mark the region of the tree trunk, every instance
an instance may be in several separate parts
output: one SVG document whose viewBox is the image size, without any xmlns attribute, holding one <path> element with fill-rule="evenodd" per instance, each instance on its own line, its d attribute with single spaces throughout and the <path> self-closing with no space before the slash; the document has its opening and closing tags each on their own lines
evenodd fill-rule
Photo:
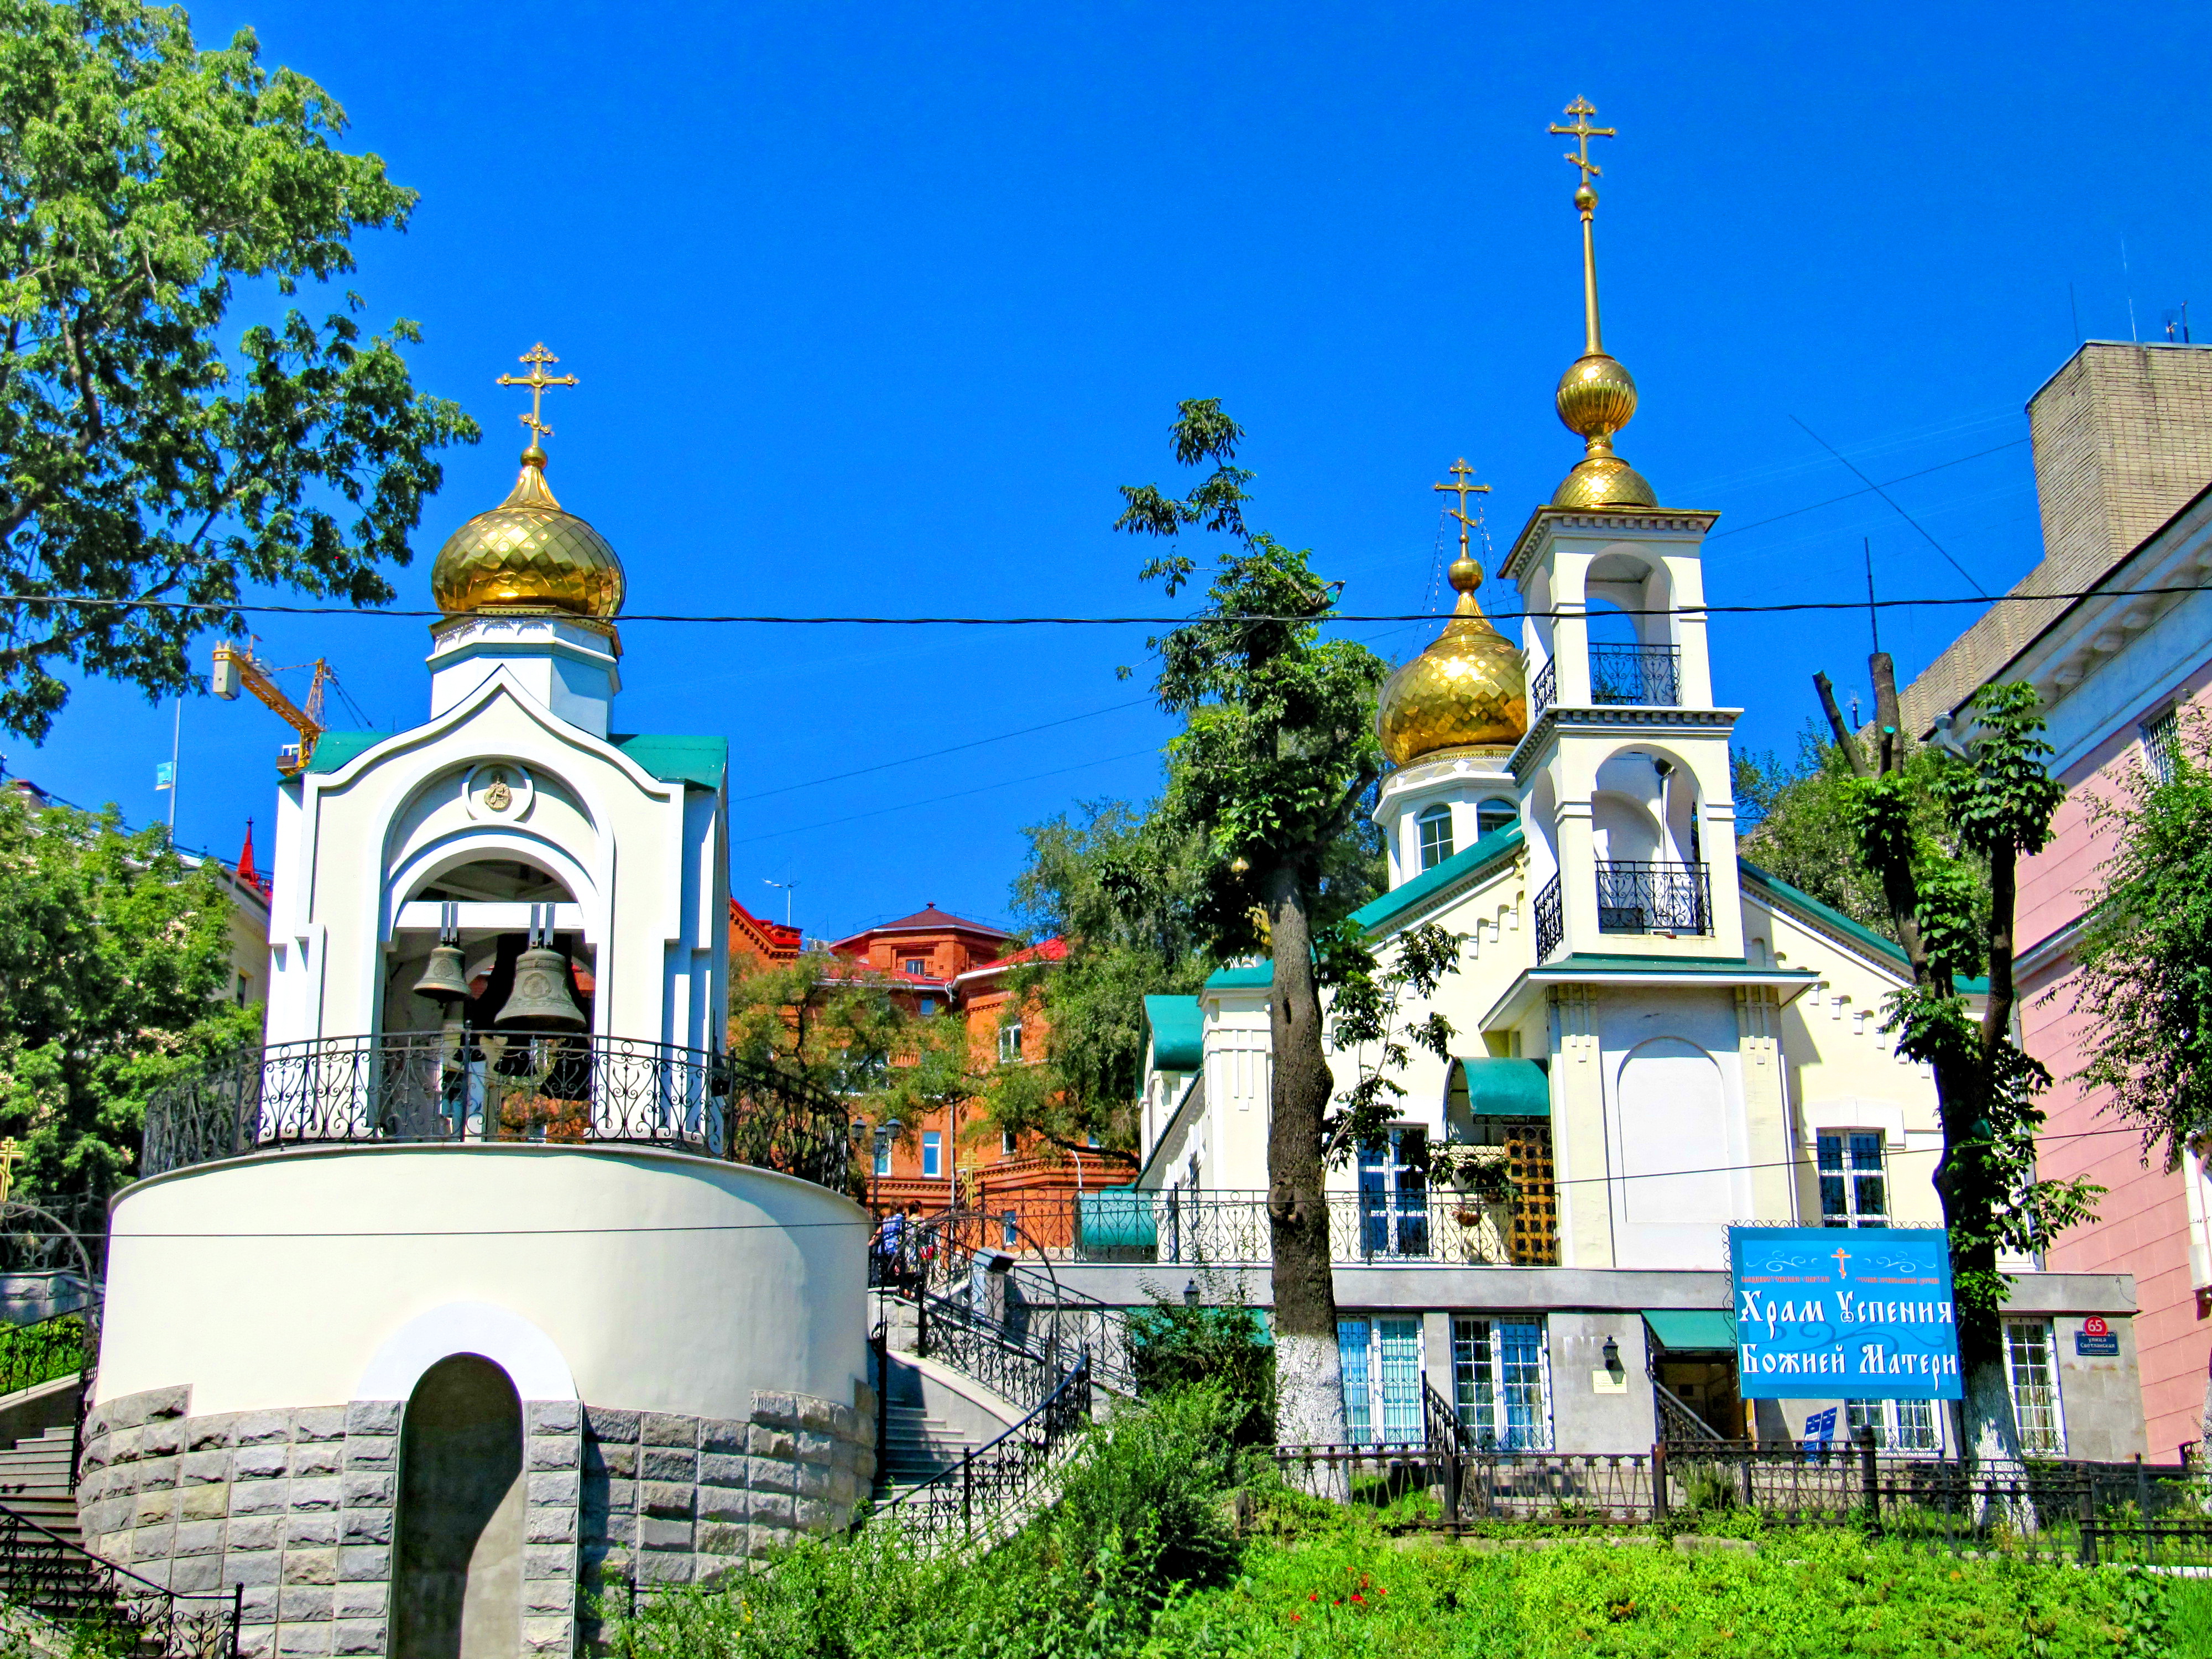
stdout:
<svg viewBox="0 0 2212 1659">
<path fill-rule="evenodd" d="M 1341 1444 L 1346 1432 L 1322 1151 L 1323 1121 L 1334 1086 L 1326 1058 L 1306 887 L 1293 867 L 1271 871 L 1264 887 L 1273 950 L 1268 1199 L 1278 1401 L 1278 1443 L 1284 1444 Z"/>
</svg>

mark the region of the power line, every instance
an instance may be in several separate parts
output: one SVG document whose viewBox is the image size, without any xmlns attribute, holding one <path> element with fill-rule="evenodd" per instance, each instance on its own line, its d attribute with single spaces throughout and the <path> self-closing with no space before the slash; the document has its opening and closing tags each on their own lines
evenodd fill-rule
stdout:
<svg viewBox="0 0 2212 1659">
<path fill-rule="evenodd" d="M 1711 532 L 1705 539 L 1715 540 L 1759 528 L 1876 492 L 1878 489 L 1905 482 L 2028 444 L 2032 440 L 2022 438 L 1887 480 L 1884 485 L 1869 487 L 1764 519 Z"/>
<path fill-rule="evenodd" d="M 1435 611 L 1371 613 L 1331 611 L 1309 614 L 1235 613 L 1220 616 L 1180 614 L 959 616 L 952 615 L 890 616 L 852 614 L 634 613 L 617 618 L 623 623 L 721 625 L 930 627 L 1087 627 L 1151 625 L 1173 627 L 1243 623 L 1298 624 L 1433 623 L 1440 619 Z M 0 595 L 0 606 L 15 605 L 167 610 L 217 614 L 267 614 L 401 619 L 442 618 L 451 613 L 434 610 L 366 610 L 358 608 L 209 604 L 158 600 Z M 1880 609 L 1911 609 L 2168 596 L 2212 592 L 2212 585 L 2191 583 L 2137 588 L 2097 587 L 2067 591 L 1881 599 Z M 1607 613 L 1637 617 L 1704 617 L 1865 610 L 1865 599 L 1850 599 L 1637 608 L 1623 607 Z M 1583 611 L 1501 610 L 1489 613 L 1492 620 L 1583 620 Z"/>
<path fill-rule="evenodd" d="M 1059 768 L 918 800 L 902 801 L 895 805 L 824 821 L 732 839 L 732 847 L 744 845 L 780 836 L 841 825 L 886 814 L 909 811 L 917 807 L 933 805 L 1124 760 L 1159 753 L 1158 747 L 1152 747 Z"/>
<path fill-rule="evenodd" d="M 1793 415 L 1790 418 L 1893 508 L 1942 555 L 1984 599 L 1990 597 L 1972 575 L 1916 520 L 1883 489 L 1799 418 Z"/>
</svg>

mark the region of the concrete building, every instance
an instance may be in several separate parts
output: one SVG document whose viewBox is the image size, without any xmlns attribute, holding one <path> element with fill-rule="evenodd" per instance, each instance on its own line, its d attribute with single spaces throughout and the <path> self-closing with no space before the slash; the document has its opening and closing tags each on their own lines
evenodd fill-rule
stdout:
<svg viewBox="0 0 2212 1659">
<path fill-rule="evenodd" d="M 2105 1114 L 2101 1098 L 2072 1081 L 2084 1060 L 2084 1018 L 2073 1009 L 2074 945 L 2108 848 L 2087 808 L 2131 769 L 2164 767 L 2179 711 L 2201 697 L 2212 676 L 2212 593 L 2200 590 L 2212 574 L 2212 348 L 2092 341 L 2080 348 L 2027 404 L 2046 556 L 2008 595 L 1963 633 L 1900 696 L 1908 731 L 1925 736 L 1939 716 L 1957 715 L 1982 684 L 2027 679 L 2039 691 L 2057 753 L 2051 768 L 2069 789 L 2049 847 L 2021 867 L 2019 923 L 2021 1042 L 2053 1073 L 2040 1165 L 2048 1178 L 2085 1176 L 2107 1188 L 2097 1224 L 2062 1235 L 2046 1255 L 2051 1271 L 2131 1276 L 2140 1304 L 2134 1329 L 2149 1449 L 2161 1456 L 2212 1434 L 2212 1188 L 2201 1149 L 2173 1170 L 2144 1162 L 2137 1133 Z"/>
<path fill-rule="evenodd" d="M 428 719 L 400 732 L 326 732 L 305 770 L 277 788 L 267 1048 L 153 1105 L 139 1178 L 113 1204 L 105 1325 L 78 1498 L 87 1545 L 161 1584 L 197 1592 L 242 1584 L 248 1654 L 569 1654 L 580 1638 L 580 1597 L 622 1585 L 708 1582 L 800 1530 L 842 1527 L 873 1473 L 874 1401 L 866 1381 L 865 1212 L 848 1196 L 849 1150 L 842 1111 L 734 1071 L 720 1052 L 727 1015 L 726 751 L 720 738 L 622 733 L 616 718 L 623 572 L 612 548 L 552 498 L 533 442 L 507 501 L 457 530 L 435 561 Z"/>
</svg>

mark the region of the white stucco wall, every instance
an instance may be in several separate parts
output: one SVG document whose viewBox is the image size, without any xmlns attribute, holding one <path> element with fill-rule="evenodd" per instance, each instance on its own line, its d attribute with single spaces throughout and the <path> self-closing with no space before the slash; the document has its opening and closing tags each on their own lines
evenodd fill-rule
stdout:
<svg viewBox="0 0 2212 1659">
<path fill-rule="evenodd" d="M 193 1415 L 370 1399 L 397 1348 L 412 1353 L 431 1332 L 451 1331 L 456 1351 L 471 1351 L 468 1331 L 544 1334 L 586 1402 L 615 1407 L 743 1419 L 757 1387 L 848 1402 L 866 1369 L 866 1213 L 848 1199 L 796 1177 L 680 1153 L 635 1149 L 476 1145 L 301 1149 L 199 1167 L 129 1187 L 115 1203 L 98 1400 L 189 1382 Z M 520 1328 L 456 1311 L 473 1304 L 515 1315 Z"/>
</svg>

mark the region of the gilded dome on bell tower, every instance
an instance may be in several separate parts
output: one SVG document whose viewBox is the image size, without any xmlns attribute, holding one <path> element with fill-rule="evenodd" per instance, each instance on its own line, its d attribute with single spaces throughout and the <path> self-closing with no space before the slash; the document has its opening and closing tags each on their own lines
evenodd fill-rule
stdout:
<svg viewBox="0 0 2212 1659">
<path fill-rule="evenodd" d="M 1470 554 L 1469 531 L 1480 520 L 1468 510 L 1468 497 L 1489 488 L 1468 483 L 1473 471 L 1462 459 L 1451 469 L 1455 482 L 1435 488 L 1459 495 L 1460 505 L 1449 514 L 1462 522 L 1460 556 L 1449 567 L 1449 580 L 1461 596 L 1443 634 L 1420 654 L 1393 672 L 1380 694 L 1376 731 L 1389 761 L 1400 766 L 1439 750 L 1476 747 L 1510 750 L 1525 734 L 1528 720 L 1523 656 L 1482 613 L 1474 596 L 1483 573 Z"/>
<path fill-rule="evenodd" d="M 434 602 L 450 617 L 490 609 L 553 610 L 604 622 L 618 615 L 626 588 L 620 560 L 611 544 L 586 521 L 562 509 L 545 482 L 547 455 L 537 440 L 551 434 L 539 418 L 543 392 L 549 387 L 576 385 L 575 376 L 548 377 L 544 365 L 559 361 L 540 343 L 520 359 L 532 371 L 526 376 L 501 375 L 498 385 L 526 386 L 532 391 L 532 410 L 520 418 L 532 432 L 514 488 L 501 505 L 472 517 L 446 542 L 433 564 L 431 580 Z"/>
</svg>

